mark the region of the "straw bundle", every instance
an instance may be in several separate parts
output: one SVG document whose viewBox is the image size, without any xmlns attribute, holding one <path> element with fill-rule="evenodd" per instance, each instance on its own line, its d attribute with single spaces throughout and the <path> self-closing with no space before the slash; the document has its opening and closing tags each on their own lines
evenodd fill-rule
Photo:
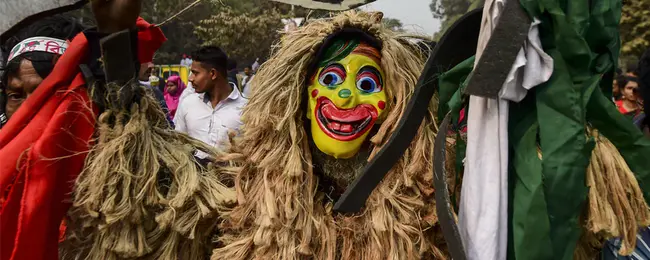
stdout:
<svg viewBox="0 0 650 260">
<path fill-rule="evenodd" d="M 644 198 L 636 178 L 615 146 L 603 136 L 599 135 L 597 131 L 592 131 L 591 135 L 596 138 L 596 147 L 592 153 L 591 162 L 587 170 L 586 180 L 589 190 L 586 227 L 590 233 L 606 238 L 620 237 L 622 241 L 622 246 L 619 253 L 623 255 L 630 255 L 634 250 L 636 243 L 636 236 L 639 228 L 650 225 L 650 210 Z"/>
<path fill-rule="evenodd" d="M 129 85 L 141 98 L 128 109 L 110 107 L 98 117 L 97 143 L 88 156 L 85 168 L 76 183 L 68 230 L 68 237 L 62 248 L 62 259 L 204 259 L 207 253 L 208 242 L 214 230 L 214 224 L 219 212 L 234 202 L 235 192 L 223 184 L 225 176 L 214 167 L 206 168 L 199 165 L 193 155 L 197 149 L 206 152 L 212 156 L 218 156 L 211 148 L 200 142 L 170 129 L 164 113 L 156 100 L 141 86 Z M 108 89 L 117 90 L 118 86 L 108 86 Z"/>
</svg>

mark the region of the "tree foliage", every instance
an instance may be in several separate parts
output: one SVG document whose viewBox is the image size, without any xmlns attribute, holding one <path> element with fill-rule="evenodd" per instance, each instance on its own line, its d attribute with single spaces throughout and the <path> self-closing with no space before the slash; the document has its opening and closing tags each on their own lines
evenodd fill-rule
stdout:
<svg viewBox="0 0 650 260">
<path fill-rule="evenodd" d="M 650 47 L 650 1 L 646 0 L 623 0 L 623 6 L 620 27 L 620 32 L 622 45 L 621 52 L 622 56 L 640 57 L 645 50 Z"/>
<path fill-rule="evenodd" d="M 403 24 L 399 19 L 389 18 L 383 18 L 382 22 L 384 25 L 386 27 L 394 31 L 398 32 L 402 32 L 404 31 Z"/>
<path fill-rule="evenodd" d="M 204 0 L 198 5 L 161 26 L 168 40 L 155 55 L 154 60 L 155 64 L 178 64 L 183 54 L 189 54 L 204 45 L 216 45 L 221 47 L 227 52 L 229 56 L 237 60 L 240 66 L 249 65 L 258 57 L 263 60 L 267 57 L 274 40 L 279 38 L 279 31 L 284 27 L 280 19 L 289 18 L 305 18 L 314 19 L 328 17 L 332 14 L 327 11 L 307 9 L 267 0 Z M 189 5 L 196 0 L 148 0 L 143 2 L 141 16 L 150 23 L 159 24 Z M 89 7 L 73 12 L 72 15 L 78 17 L 80 21 L 88 26 L 94 26 L 94 19 Z"/>
<path fill-rule="evenodd" d="M 214 45 L 223 48 L 231 58 L 235 59 L 240 67 L 251 64 L 258 58 L 265 60 L 268 56 L 272 46 L 280 37 L 280 32 L 284 26 L 281 20 L 287 18 L 303 18 L 316 19 L 330 16 L 330 12 L 324 11 L 312 10 L 266 0 L 222 0 L 224 4 L 213 10 L 213 14 L 209 17 L 200 21 L 194 31 L 204 45 Z"/>
<path fill-rule="evenodd" d="M 436 40 L 440 38 L 453 23 L 463 15 L 468 12 L 483 5 L 484 0 L 432 0 L 430 7 L 433 17 L 437 19 L 442 19 L 441 27 L 439 31 L 436 33 L 435 38 Z"/>
<path fill-rule="evenodd" d="M 283 24 L 281 20 L 283 17 L 276 8 L 262 10 L 254 16 L 248 13 L 238 12 L 234 9 L 230 7 L 226 7 L 216 14 L 208 18 L 201 21 L 199 25 L 195 30 L 200 39 L 202 39 L 203 45 L 213 45 L 221 47 L 230 57 L 238 61 L 239 65 L 248 64 L 252 64 L 257 57 L 264 59 L 268 56 L 271 46 L 279 37 L 279 31 L 283 28 Z"/>
</svg>

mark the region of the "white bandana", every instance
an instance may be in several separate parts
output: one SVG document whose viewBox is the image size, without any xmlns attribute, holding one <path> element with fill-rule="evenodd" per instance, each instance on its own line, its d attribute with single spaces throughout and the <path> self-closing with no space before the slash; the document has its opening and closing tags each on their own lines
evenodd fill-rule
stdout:
<svg viewBox="0 0 650 260">
<path fill-rule="evenodd" d="M 32 37 L 34 38 L 29 38 L 17 44 L 11 51 L 8 58 L 7 63 L 14 59 L 22 54 L 32 52 L 45 52 L 49 53 L 62 55 L 66 51 L 68 47 L 68 42 L 64 40 L 47 37 Z"/>
</svg>

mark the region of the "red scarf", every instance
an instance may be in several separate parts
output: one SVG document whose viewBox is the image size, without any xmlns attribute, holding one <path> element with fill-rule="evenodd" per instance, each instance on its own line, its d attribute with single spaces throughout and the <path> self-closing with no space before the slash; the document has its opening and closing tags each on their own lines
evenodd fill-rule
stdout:
<svg viewBox="0 0 650 260">
<path fill-rule="evenodd" d="M 25 260 L 58 259 L 59 227 L 69 207 L 75 179 L 82 170 L 87 153 L 91 146 L 91 138 L 94 132 L 96 118 L 94 108 L 88 95 L 84 80 L 78 68 L 88 54 L 88 44 L 84 35 L 80 34 L 74 39 L 65 53 L 58 61 L 52 72 L 22 105 L 0 132 L 0 237 L 0 259 Z"/>
</svg>

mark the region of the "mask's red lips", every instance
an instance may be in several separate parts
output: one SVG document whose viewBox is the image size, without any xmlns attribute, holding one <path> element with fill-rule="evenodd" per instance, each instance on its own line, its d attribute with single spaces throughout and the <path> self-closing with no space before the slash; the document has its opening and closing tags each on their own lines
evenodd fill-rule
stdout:
<svg viewBox="0 0 650 260">
<path fill-rule="evenodd" d="M 378 117 L 378 112 L 374 106 L 367 104 L 362 104 L 352 109 L 341 109 L 337 107 L 326 97 L 318 97 L 315 113 L 315 117 L 322 131 L 332 138 L 341 141 L 350 141 L 358 138 L 364 134 L 372 128 Z"/>
</svg>

